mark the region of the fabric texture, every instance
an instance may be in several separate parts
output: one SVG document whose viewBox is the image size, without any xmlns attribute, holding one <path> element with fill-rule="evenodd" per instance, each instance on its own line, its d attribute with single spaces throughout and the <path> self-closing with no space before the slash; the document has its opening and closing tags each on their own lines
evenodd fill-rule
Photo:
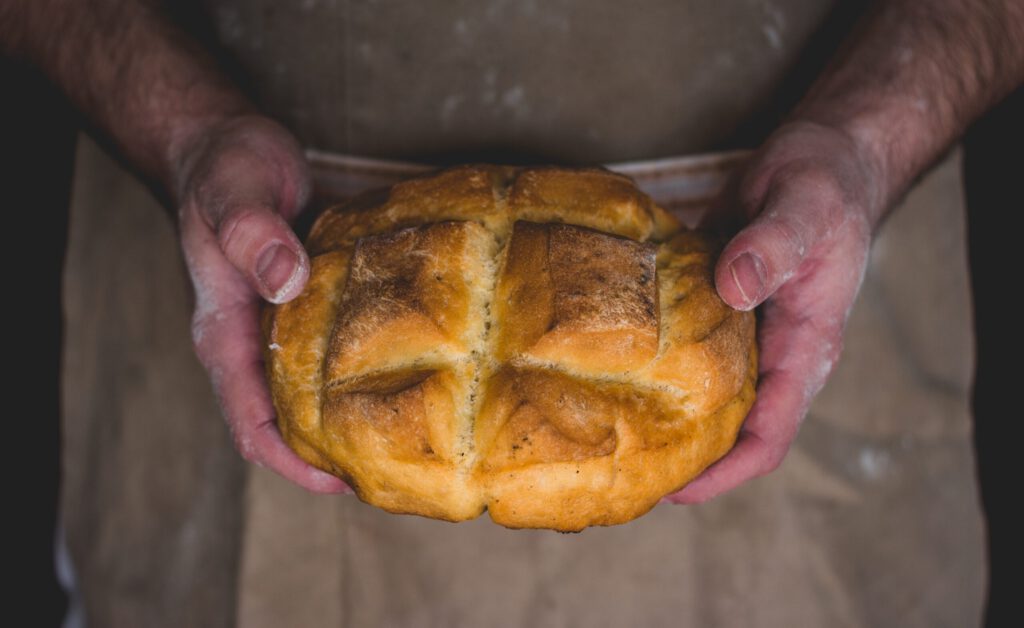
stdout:
<svg viewBox="0 0 1024 628">
<path fill-rule="evenodd" d="M 823 28 L 833 6 L 845 12 L 836 27 L 847 28 L 862 1 L 838 3 L 834 0 L 634 0 L 456 0 L 445 2 L 318 0 L 279 3 L 272 0 L 192 0 L 198 3 L 229 66 L 236 69 L 259 103 L 296 133 L 304 145 L 348 154 L 439 163 L 473 161 L 584 164 L 652 158 L 718 150 L 726 141 L 739 148 L 749 147 L 756 119 L 770 126 L 800 92 L 842 37 Z"/>
</svg>

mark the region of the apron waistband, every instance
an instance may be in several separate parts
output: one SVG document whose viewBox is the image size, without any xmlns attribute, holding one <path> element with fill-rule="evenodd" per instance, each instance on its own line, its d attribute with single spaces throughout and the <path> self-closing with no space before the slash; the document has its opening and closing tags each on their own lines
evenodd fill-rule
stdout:
<svg viewBox="0 0 1024 628">
<path fill-rule="evenodd" d="M 605 164 L 608 169 L 632 177 L 640 188 L 665 209 L 674 213 L 686 223 L 692 225 L 725 183 L 730 173 L 751 155 L 749 150 L 730 151 L 639 161 Z M 389 186 L 406 179 L 435 170 L 434 166 L 417 163 L 346 155 L 316 150 L 307 150 L 306 155 L 311 167 L 318 197 L 326 201 L 341 201 L 370 189 Z"/>
</svg>

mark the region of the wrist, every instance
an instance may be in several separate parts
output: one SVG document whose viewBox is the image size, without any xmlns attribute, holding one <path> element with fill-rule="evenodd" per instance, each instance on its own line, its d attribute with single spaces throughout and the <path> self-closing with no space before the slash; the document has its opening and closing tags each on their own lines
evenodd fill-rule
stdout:
<svg viewBox="0 0 1024 628">
<path fill-rule="evenodd" d="M 870 225 L 875 226 L 902 195 L 920 172 L 926 168 L 945 145 L 936 141 L 936 135 L 920 117 L 913 104 L 902 105 L 884 105 L 880 103 L 859 107 L 848 100 L 840 104 L 816 103 L 800 106 L 793 114 L 790 123 L 812 124 L 829 129 L 845 138 L 851 155 L 865 172 L 865 179 L 871 184 L 865 192 L 866 209 Z"/>
<path fill-rule="evenodd" d="M 220 70 L 215 60 L 169 18 L 158 3 L 122 0 L 82 3 L 61 3 L 27 0 L 12 3 L 9 14 L 0 16 L 0 47 L 38 66 L 84 115 L 92 130 L 157 192 L 173 198 L 181 158 L 202 136 L 228 118 L 254 112 L 254 107 Z"/>
<path fill-rule="evenodd" d="M 932 165 L 977 116 L 1012 90 L 1024 77 L 1024 59 L 1017 35 L 1024 24 L 1024 13 L 1018 0 L 997 0 L 985 3 L 972 3 L 959 0 L 901 0 L 876 3 L 789 118 L 812 121 L 841 131 L 853 141 L 866 164 L 871 164 L 883 192 L 874 223 L 899 199 L 922 172 Z"/>
</svg>

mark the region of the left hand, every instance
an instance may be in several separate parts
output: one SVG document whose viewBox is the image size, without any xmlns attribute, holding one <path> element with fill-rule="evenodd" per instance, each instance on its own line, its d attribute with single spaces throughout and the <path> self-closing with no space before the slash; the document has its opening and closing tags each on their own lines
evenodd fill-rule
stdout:
<svg viewBox="0 0 1024 628">
<path fill-rule="evenodd" d="M 879 168 L 849 136 L 828 126 L 796 121 L 779 128 L 753 156 L 704 221 L 710 225 L 732 222 L 749 223 L 725 246 L 715 268 L 715 284 L 722 299 L 736 309 L 749 310 L 763 304 L 758 333 L 760 354 L 757 398 L 731 451 L 680 491 L 665 498 L 669 502 L 684 504 L 703 502 L 777 468 L 785 456 L 812 401 L 825 382 L 840 355 L 844 327 L 864 274 L 871 238 L 873 216 L 879 216 L 884 187 Z"/>
</svg>

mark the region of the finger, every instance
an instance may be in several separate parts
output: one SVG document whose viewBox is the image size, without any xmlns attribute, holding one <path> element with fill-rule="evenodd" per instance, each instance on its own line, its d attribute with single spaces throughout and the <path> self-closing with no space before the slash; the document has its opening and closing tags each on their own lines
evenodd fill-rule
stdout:
<svg viewBox="0 0 1024 628">
<path fill-rule="evenodd" d="M 691 504 L 705 502 L 750 480 L 773 471 L 783 460 L 806 409 L 803 404 L 802 385 L 794 385 L 793 377 L 783 372 L 764 374 L 758 393 L 758 399 L 751 411 L 733 449 L 723 458 L 704 471 L 700 476 L 680 491 L 665 498 L 668 502 L 678 504 Z"/>
<path fill-rule="evenodd" d="M 285 130 L 274 123 L 263 120 L 250 120 L 227 128 L 205 144 L 203 153 L 188 169 L 184 207 L 198 209 L 200 215 L 216 235 L 219 248 L 234 267 L 239 270 L 254 290 L 266 300 L 276 303 L 288 301 L 299 294 L 308 278 L 309 262 L 306 252 L 288 223 L 304 206 L 310 194 L 310 178 L 308 167 L 296 142 Z"/>
<path fill-rule="evenodd" d="M 341 480 L 306 463 L 285 444 L 277 427 L 269 392 L 264 382 L 263 364 L 259 354 L 259 333 L 256 307 L 254 303 L 250 308 L 242 308 L 225 314 L 205 331 L 209 367 L 223 411 L 232 430 L 238 452 L 247 460 L 270 468 L 289 480 L 315 493 L 335 493 L 352 492 Z"/>
<path fill-rule="evenodd" d="M 276 426 L 274 412 L 262 367 L 260 330 L 258 323 L 258 299 L 239 272 L 222 255 L 213 232 L 194 209 L 182 215 L 183 247 L 197 295 L 197 303 L 192 325 L 193 340 L 197 354 L 210 375 L 225 418 L 233 433 L 237 447 L 244 458 L 270 468 L 290 480 L 314 492 L 323 493 L 350 492 L 341 480 L 305 463 L 284 443 Z"/>
<path fill-rule="evenodd" d="M 764 195 L 763 207 L 750 224 L 736 235 L 723 251 L 716 266 L 715 277 L 717 290 L 724 301 L 736 309 L 749 310 L 763 302 L 795 274 L 806 258 L 843 223 L 844 209 L 839 188 L 828 176 L 806 170 L 792 177 L 778 177 Z"/>
<path fill-rule="evenodd" d="M 214 225 L 219 246 L 227 260 L 244 275 L 253 289 L 265 299 L 273 303 L 282 303 L 290 300 L 301 292 L 309 276 L 309 259 L 297 237 L 282 217 L 273 209 L 265 205 L 245 203 L 234 207 L 220 215 L 216 215 Z"/>
</svg>

